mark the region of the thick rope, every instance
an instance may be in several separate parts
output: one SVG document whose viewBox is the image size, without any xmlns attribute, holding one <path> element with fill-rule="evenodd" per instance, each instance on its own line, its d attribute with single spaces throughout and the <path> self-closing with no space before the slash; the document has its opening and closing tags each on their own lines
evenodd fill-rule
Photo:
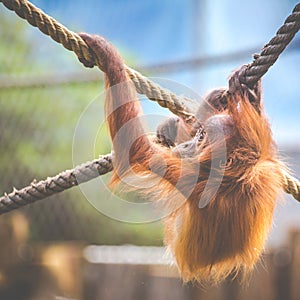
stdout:
<svg viewBox="0 0 300 300">
<path fill-rule="evenodd" d="M 25 0 L 0 0 L 7 8 L 16 12 L 21 18 L 25 19 L 32 25 L 39 28 L 43 32 L 57 42 L 62 44 L 66 49 L 74 51 L 81 60 L 88 62 L 91 66 L 96 65 L 96 61 L 88 47 L 79 35 L 69 30 L 53 18 L 49 16 L 29 2 Z M 245 75 L 244 81 L 249 87 L 260 79 L 276 61 L 279 56 L 294 37 L 300 27 L 300 3 L 295 6 L 291 15 L 285 20 L 284 24 L 277 32 L 275 36 L 271 39 L 269 43 L 265 45 L 261 53 L 255 56 L 254 61 L 248 65 Z M 137 91 L 146 95 L 149 99 L 157 101 L 161 106 L 169 109 L 174 113 L 184 118 L 190 119 L 192 115 L 184 105 L 184 102 L 174 94 L 161 88 L 137 72 L 127 67 L 127 72 L 136 85 Z"/>
<path fill-rule="evenodd" d="M 269 43 L 264 46 L 260 54 L 255 56 L 255 60 L 249 65 L 245 73 L 245 79 L 244 83 L 250 87 L 254 85 L 268 70 L 276 61 L 279 56 L 290 42 L 293 38 L 300 28 L 300 2 L 295 7 L 291 15 L 285 20 L 284 24 L 277 32 L 275 36 L 271 39 Z"/>
<path fill-rule="evenodd" d="M 64 171 L 53 177 L 50 177 L 45 180 L 31 183 L 31 185 L 19 190 L 15 189 L 10 193 L 0 197 L 0 215 L 21 207 L 35 202 L 56 194 L 85 182 L 89 181 L 101 175 L 103 175 L 113 170 L 111 153 L 90 162 L 77 166 L 73 169 Z M 286 193 L 290 194 L 298 201 L 300 201 L 300 182 L 285 171 L 283 174 L 283 187 Z"/>
<path fill-rule="evenodd" d="M 71 187 L 90 180 L 98 176 L 106 173 L 112 170 L 111 157 L 106 156 L 92 162 L 81 165 L 72 170 L 63 172 L 54 177 L 48 179 L 37 183 L 33 183 L 19 191 L 15 189 L 13 192 L 0 198 L 0 214 L 47 197 L 60 192 Z M 74 51 L 81 60 L 89 62 L 90 65 L 96 65 L 95 59 L 89 49 L 80 36 L 65 27 L 26 0 L 0 0 L 7 8 L 16 12 L 20 17 L 25 19 L 32 25 L 39 28 L 42 32 L 48 35 L 54 40 L 62 44 L 66 49 Z M 300 4 L 298 4 L 291 15 L 286 19 L 285 23 L 278 31 L 276 35 L 263 49 L 260 55 L 256 55 L 254 61 L 247 68 L 243 76 L 245 84 L 251 86 L 261 78 L 275 62 L 279 56 L 300 28 Z M 127 72 L 134 83 L 138 92 L 146 95 L 149 99 L 157 101 L 161 106 L 167 108 L 184 119 L 191 120 L 193 115 L 184 104 L 185 99 L 181 99 L 174 94 L 161 88 L 137 72 L 127 67 Z M 286 192 L 293 195 L 296 200 L 300 201 L 300 182 L 288 174 L 283 174 L 283 186 Z"/>
<path fill-rule="evenodd" d="M 24 0 L 0 0 L 8 9 L 15 11 L 16 14 L 22 18 L 27 20 L 31 25 L 36 27 L 45 34 L 51 37 L 55 41 L 63 45 L 67 49 L 75 52 L 78 57 L 81 61 L 86 61 L 91 66 L 96 65 L 96 61 L 87 45 L 79 35 L 69 30 L 61 24 L 28 1 Z M 183 97 L 181 98 L 173 93 L 162 88 L 158 85 L 149 80 L 136 71 L 126 66 L 127 71 L 129 76 L 133 81 L 136 87 L 137 92 L 141 94 L 145 94 L 150 100 L 155 101 L 161 106 L 168 109 L 173 113 L 188 121 L 192 120 L 194 116 L 184 104 L 188 99 Z"/>
<path fill-rule="evenodd" d="M 136 90 L 139 94 L 143 94 L 147 96 L 150 100 L 155 101 L 162 107 L 167 108 L 173 113 L 181 117 L 187 122 L 192 122 L 194 118 L 194 114 L 191 112 L 189 110 L 184 103 L 192 102 L 192 100 L 186 97 L 179 97 L 173 93 L 165 89 L 154 83 L 147 78 L 142 75 L 138 72 L 126 66 L 127 73 L 128 73 L 135 86 Z"/>
<path fill-rule="evenodd" d="M 83 40 L 79 38 L 77 34 L 69 30 L 61 24 L 28 1 L 18 0 L 1 0 L 2 3 L 9 9 L 13 11 L 22 18 L 27 20 L 32 26 L 37 27 L 40 31 L 49 36 L 55 41 L 63 45 L 67 49 L 75 52 L 77 55 L 79 57 L 89 61 L 94 61 L 93 56 L 88 47 Z"/>
<path fill-rule="evenodd" d="M 296 200 L 300 202 L 300 182 L 295 178 L 286 172 L 284 172 L 283 175 L 283 187 L 285 192 L 292 195 Z"/>
<path fill-rule="evenodd" d="M 99 176 L 110 172 L 113 168 L 110 154 L 108 154 L 90 162 L 77 166 L 73 169 L 64 171 L 53 177 L 50 177 L 45 180 L 37 182 L 33 182 L 28 186 L 20 190 L 15 189 L 10 194 L 6 194 L 0 198 L 0 214 L 2 214 L 29 204 L 56 194 L 85 182 L 89 181 Z"/>
</svg>

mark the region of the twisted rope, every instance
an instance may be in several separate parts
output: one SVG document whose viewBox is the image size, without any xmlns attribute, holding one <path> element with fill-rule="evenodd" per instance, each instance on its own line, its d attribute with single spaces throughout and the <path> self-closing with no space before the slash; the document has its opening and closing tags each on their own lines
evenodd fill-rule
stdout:
<svg viewBox="0 0 300 300">
<path fill-rule="evenodd" d="M 255 55 L 255 59 L 248 67 L 245 73 L 245 79 L 244 83 L 250 87 L 254 85 L 268 70 L 276 61 L 280 55 L 293 38 L 300 28 L 300 3 L 298 3 L 293 10 L 292 14 L 288 16 L 284 23 L 277 32 L 275 36 L 264 47 L 259 55 Z"/>
<path fill-rule="evenodd" d="M 162 107 L 167 108 L 173 113 L 181 117 L 187 122 L 192 122 L 194 118 L 194 114 L 186 107 L 185 103 L 192 101 L 192 100 L 186 97 L 180 97 L 154 83 L 147 78 L 142 75 L 138 72 L 126 66 L 126 70 L 129 76 L 133 82 L 138 93 L 146 95 L 149 100 L 155 101 Z"/>
<path fill-rule="evenodd" d="M 64 26 L 51 17 L 46 14 L 41 10 L 28 1 L 18 0 L 1 0 L 2 3 L 9 9 L 13 11 L 22 18 L 27 20 L 32 26 L 37 27 L 40 31 L 49 36 L 55 41 L 63 45 L 67 49 L 75 52 L 79 58 L 83 58 L 88 61 L 94 61 L 94 58 L 89 48 L 82 39 L 78 38 L 77 34 L 69 30 Z"/>
<path fill-rule="evenodd" d="M 4 213 L 63 191 L 81 183 L 85 182 L 111 171 L 112 169 L 111 156 L 107 155 L 95 160 L 76 167 L 72 170 L 65 171 L 55 176 L 31 185 L 20 190 L 14 189 L 13 193 L 7 194 L 0 198 L 0 214 Z M 21 18 L 25 19 L 32 25 L 39 28 L 43 32 L 57 42 L 62 44 L 68 50 L 74 51 L 79 58 L 86 61 L 91 65 L 95 65 L 96 61 L 88 47 L 79 35 L 69 30 L 29 2 L 25 0 L 0 0 L 7 8 L 16 12 Z M 255 60 L 247 66 L 244 76 L 244 83 L 250 86 L 259 80 L 268 70 L 272 66 L 299 29 L 300 27 L 300 4 L 298 4 L 274 37 L 263 49 L 261 54 L 255 56 Z M 194 116 L 183 103 L 189 99 L 180 98 L 169 91 L 166 91 L 143 76 L 136 71 L 126 67 L 128 74 L 134 83 L 138 93 L 144 94 L 150 99 L 156 101 L 163 107 L 167 108 L 175 114 L 180 116 L 186 120 L 191 120 Z M 287 173 L 283 173 L 283 186 L 286 192 L 293 195 L 296 200 L 300 201 L 300 182 L 296 179 Z"/>
<path fill-rule="evenodd" d="M 92 66 L 96 65 L 95 57 L 81 37 L 77 34 L 69 30 L 64 26 L 35 6 L 28 1 L 24 0 L 0 0 L 7 8 L 13 11 L 22 18 L 27 20 L 32 26 L 37 27 L 40 31 L 49 36 L 55 41 L 63 45 L 67 49 L 73 51 L 81 61 L 85 61 Z M 161 106 L 168 109 L 173 113 L 188 121 L 192 120 L 194 116 L 193 115 L 184 104 L 188 99 L 183 97 L 181 98 L 169 91 L 162 88 L 158 85 L 149 80 L 136 71 L 126 66 L 126 69 L 129 76 L 133 81 L 136 87 L 137 92 L 141 94 L 145 94 L 150 100 L 155 101 Z"/>
<path fill-rule="evenodd" d="M 101 175 L 103 175 L 113 170 L 111 153 L 103 156 L 98 159 L 80 165 L 71 170 L 67 170 L 62 172 L 57 175 L 38 182 L 32 182 L 31 185 L 19 190 L 15 189 L 10 193 L 0 197 L 0 215 L 21 207 L 43 199 L 93 179 Z M 292 195 L 297 201 L 300 201 L 300 182 L 295 178 L 286 172 L 283 172 L 282 181 L 285 192 Z"/>
<path fill-rule="evenodd" d="M 300 182 L 295 178 L 286 172 L 283 173 L 283 178 L 282 183 L 283 181 L 283 187 L 285 192 L 292 195 L 296 200 L 300 202 Z"/>
<path fill-rule="evenodd" d="M 35 6 L 26 0 L 0 0 L 7 8 L 14 11 L 20 17 L 27 20 L 31 25 L 39 28 L 44 34 L 49 35 L 52 39 L 61 44 L 67 49 L 73 51 L 82 60 L 89 62 L 90 65 L 96 65 L 95 58 L 86 44 L 79 35 L 69 30 L 64 26 Z M 245 74 L 244 83 L 251 86 L 261 78 L 276 61 L 280 55 L 293 38 L 300 28 L 300 3 L 298 3 L 273 38 L 266 44 L 259 55 L 256 55 L 254 61 L 249 64 Z M 189 119 L 193 117 L 192 113 L 188 111 L 187 107 L 184 105 L 184 101 L 170 91 L 166 91 L 143 76 L 139 73 L 127 67 L 128 74 L 135 84 L 138 92 L 146 95 L 149 99 L 157 101 L 161 106 L 166 108 L 185 119 Z"/>
<path fill-rule="evenodd" d="M 73 169 L 64 171 L 53 177 L 50 177 L 45 180 L 37 182 L 33 182 L 28 186 L 20 190 L 14 189 L 12 193 L 6 194 L 0 198 L 0 214 L 2 214 L 29 204 L 56 194 L 85 182 L 89 181 L 99 176 L 110 172 L 113 168 L 110 154 L 108 154 L 90 162 L 77 166 Z"/>
</svg>

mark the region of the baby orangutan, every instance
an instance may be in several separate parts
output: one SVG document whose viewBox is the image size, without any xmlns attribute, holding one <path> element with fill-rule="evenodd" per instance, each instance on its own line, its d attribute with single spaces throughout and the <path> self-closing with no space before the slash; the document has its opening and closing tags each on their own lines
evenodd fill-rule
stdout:
<svg viewBox="0 0 300 300">
<path fill-rule="evenodd" d="M 272 139 L 271 131 L 260 101 L 261 96 L 260 83 L 251 89 L 242 84 L 235 88 L 239 84 L 238 79 L 243 69 L 237 71 L 231 76 L 229 92 L 224 89 L 215 90 L 207 96 L 205 105 L 210 108 L 210 113 L 203 113 L 202 108 L 198 112 L 203 118 L 185 130 L 188 133 L 180 144 L 172 129 L 161 127 L 158 131 L 159 144 L 146 135 L 140 121 L 142 110 L 133 85 L 127 74 L 123 60 L 114 47 L 102 37 L 94 35 L 80 34 L 98 59 L 98 65 L 106 74 L 106 90 L 105 108 L 114 150 L 114 171 L 112 183 L 128 182 L 144 193 L 153 195 L 154 201 L 161 202 L 169 212 L 165 219 L 165 243 L 173 254 L 184 281 L 197 280 L 195 281 L 216 283 L 230 275 L 249 272 L 259 259 L 271 224 L 277 196 L 281 187 L 281 171 L 283 167 L 278 159 L 276 147 Z M 170 130 L 171 134 L 167 137 L 163 134 Z M 172 124 L 183 123 L 174 119 Z M 143 189 L 145 183 L 149 184 L 147 190 Z"/>
</svg>

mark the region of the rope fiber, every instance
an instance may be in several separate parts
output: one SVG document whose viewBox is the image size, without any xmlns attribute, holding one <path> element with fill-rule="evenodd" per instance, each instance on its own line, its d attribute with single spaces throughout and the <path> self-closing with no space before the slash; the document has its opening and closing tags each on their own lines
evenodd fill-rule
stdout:
<svg viewBox="0 0 300 300">
<path fill-rule="evenodd" d="M 110 172 L 113 168 L 110 154 L 108 154 L 90 162 L 77 166 L 73 169 L 64 171 L 53 177 L 50 177 L 45 180 L 37 182 L 33 181 L 30 185 L 20 190 L 15 189 L 10 194 L 6 194 L 0 198 L 0 214 L 19 208 L 23 206 L 37 201 L 61 192 L 79 184 L 89 181 L 99 176 Z"/>
<path fill-rule="evenodd" d="M 55 41 L 61 44 L 67 49 L 75 52 L 78 57 L 81 61 L 85 61 L 88 66 L 96 66 L 96 60 L 89 48 L 79 35 L 71 31 L 28 1 L 24 0 L 0 0 L 7 8 L 13 11 L 22 18 L 27 20 L 31 25 L 37 27 L 40 31 L 49 36 Z M 244 83 L 251 86 L 261 78 L 276 61 L 280 55 L 293 38 L 300 28 L 300 2 L 295 7 L 292 13 L 285 21 L 276 34 L 264 47 L 259 55 L 255 55 L 254 61 L 248 65 L 247 69 L 244 76 Z M 171 92 L 163 89 L 159 86 L 146 78 L 136 71 L 126 66 L 127 71 L 129 76 L 135 84 L 138 93 L 146 95 L 150 100 L 157 101 L 160 106 L 167 108 L 173 113 L 185 119 L 190 120 L 194 116 L 184 104 L 184 100 Z"/>
<path fill-rule="evenodd" d="M 79 35 L 71 31 L 28 1 L 24 0 L 0 0 L 7 8 L 15 12 L 20 17 L 27 20 L 32 26 L 37 27 L 40 31 L 49 36 L 55 41 L 63 45 L 67 49 L 73 51 L 78 57 L 80 61 L 85 61 L 85 64 L 91 67 L 96 65 L 96 61 L 95 58 L 87 45 Z M 181 98 L 169 91 L 164 89 L 146 78 L 136 71 L 126 66 L 127 73 L 135 85 L 138 93 L 146 95 L 150 100 L 155 101 L 161 106 L 168 109 L 173 113 L 188 121 L 193 119 L 193 115 L 184 104 L 187 100 L 192 101 L 189 99 Z"/>
<path fill-rule="evenodd" d="M 64 171 L 55 176 L 39 182 L 34 182 L 29 186 L 19 190 L 14 189 L 12 193 L 6 194 L 0 198 L 0 214 L 4 213 L 63 191 L 81 183 L 91 180 L 112 170 L 113 169 L 110 155 L 106 155 L 101 157 L 97 160 L 78 166 L 71 170 Z M 96 60 L 91 51 L 81 37 L 77 34 L 71 31 L 28 1 L 24 0 L 0 0 L 7 8 L 13 11 L 22 18 L 27 20 L 31 25 L 37 27 L 40 31 L 49 36 L 55 41 L 61 44 L 67 49 L 75 52 L 79 59 L 91 67 L 96 65 Z M 300 28 L 300 3 L 295 6 L 292 13 L 285 21 L 283 25 L 269 43 L 265 45 L 260 54 L 256 54 L 252 63 L 248 64 L 240 80 L 248 86 L 253 86 L 268 70 L 273 65 Z M 193 120 L 194 116 L 193 112 L 189 111 L 185 104 L 189 99 L 178 96 L 154 83 L 136 71 L 126 66 L 126 70 L 129 76 L 135 85 L 137 92 L 145 95 L 151 100 L 156 101 L 161 106 L 168 109 L 175 114 L 187 121 Z M 292 194 L 295 199 L 300 201 L 300 183 L 298 180 L 287 173 L 283 173 L 283 187 L 286 193 Z"/>
</svg>

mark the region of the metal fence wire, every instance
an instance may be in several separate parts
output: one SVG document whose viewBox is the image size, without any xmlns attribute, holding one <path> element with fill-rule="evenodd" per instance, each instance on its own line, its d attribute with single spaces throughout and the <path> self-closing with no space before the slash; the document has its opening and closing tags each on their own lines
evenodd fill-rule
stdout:
<svg viewBox="0 0 300 300">
<path fill-rule="evenodd" d="M 54 85 L 51 81 L 40 86 L 21 88 L 0 88 L 0 164 L 1 168 L 0 177 L 0 193 L 10 192 L 12 187 L 21 188 L 31 183 L 34 179 L 39 180 L 54 175 L 63 170 L 72 168 L 72 146 L 74 130 L 81 114 L 89 103 L 101 90 L 100 80 L 96 81 L 73 84 Z M 146 244 L 157 240 L 157 244 L 161 243 L 161 227 L 157 224 L 136 226 L 119 222 L 111 219 L 98 212 L 86 199 L 77 186 L 71 190 L 59 194 L 19 210 L 25 215 L 29 223 L 30 240 L 35 241 L 74 240 L 82 240 L 88 243 L 115 244 L 132 242 Z M 74 58 L 73 54 L 67 52 L 47 38 L 27 28 L 27 24 L 11 16 L 0 6 L 0 37 L 1 41 L 0 50 L 0 82 L 15 82 L 18 78 L 37 79 L 44 76 L 55 79 L 55 75 L 63 77 L 63 74 L 80 74 L 84 77 L 90 71 L 82 67 Z M 98 154 L 110 153 L 110 145 L 104 136 L 97 150 Z M 109 192 L 104 192 L 101 200 L 109 201 Z M 99 124 L 103 119 L 103 113 L 99 111 Z"/>
<path fill-rule="evenodd" d="M 12 187 L 21 188 L 31 183 L 33 179 L 39 180 L 56 174 L 62 170 L 72 168 L 72 141 L 75 128 L 80 116 L 91 100 L 97 96 L 101 90 L 99 81 L 82 81 L 75 83 L 71 80 L 62 84 L 56 84 L 57 77 L 64 78 L 64 74 L 77 74 L 83 78 L 91 71 L 85 69 L 74 58 L 74 54 L 64 50 L 61 46 L 55 43 L 48 38 L 31 29 L 25 22 L 17 18 L 11 18 L 11 14 L 6 11 L 4 7 L 0 7 L 0 37 L 1 41 L 0 50 L 0 98 L 0 193 L 10 192 Z M 34 241 L 75 240 L 82 240 L 88 243 L 111 244 L 133 243 L 138 244 L 162 244 L 162 227 L 158 223 L 139 225 L 125 224 L 109 218 L 98 212 L 86 199 L 77 187 L 19 210 L 27 217 L 30 228 L 30 239 Z M 109 138 L 101 135 L 101 143 L 98 143 L 97 154 L 105 154 L 110 152 Z M 22 78 L 34 84 L 25 88 L 15 87 L 11 84 Z M 297 165 L 298 150 L 292 149 L 291 160 Z M 110 196 L 109 192 L 103 192 L 101 201 L 109 201 Z M 48 78 L 49 82 L 44 80 L 42 85 L 35 84 L 43 77 Z M 103 121 L 103 115 L 99 111 L 99 122 Z"/>
</svg>

